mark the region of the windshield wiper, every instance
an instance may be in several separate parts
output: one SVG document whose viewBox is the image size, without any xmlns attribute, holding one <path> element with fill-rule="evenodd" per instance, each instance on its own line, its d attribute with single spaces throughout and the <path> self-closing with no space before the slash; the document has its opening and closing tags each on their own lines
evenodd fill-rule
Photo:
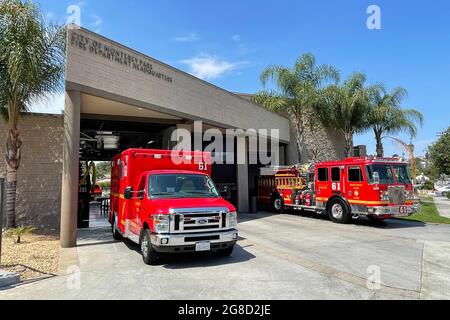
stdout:
<svg viewBox="0 0 450 320">
<path fill-rule="evenodd" d="M 184 192 L 181 194 L 186 195 L 196 195 L 210 197 L 216 197 L 216 195 L 212 193 L 201 191 L 191 191 L 187 192 Z"/>
<path fill-rule="evenodd" d="M 204 191 L 186 191 L 181 193 L 186 193 L 190 194 L 188 193 L 197 194 L 209 194 L 208 192 Z"/>
<path fill-rule="evenodd" d="M 164 192 L 160 192 L 156 193 L 153 193 L 150 195 L 155 196 L 170 195 L 174 195 L 174 193 Z"/>
</svg>

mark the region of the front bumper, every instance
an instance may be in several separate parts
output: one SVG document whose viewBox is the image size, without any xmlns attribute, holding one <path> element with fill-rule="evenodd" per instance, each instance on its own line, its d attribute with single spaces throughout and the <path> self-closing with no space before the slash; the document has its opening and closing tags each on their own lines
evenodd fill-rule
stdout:
<svg viewBox="0 0 450 320">
<path fill-rule="evenodd" d="M 403 217 L 406 217 L 411 215 L 420 211 L 420 205 L 418 204 L 412 204 L 414 205 L 392 206 L 382 206 L 372 207 L 368 208 L 368 215 L 379 216 Z"/>
<path fill-rule="evenodd" d="M 152 246 L 155 251 L 163 253 L 168 252 L 194 252 L 195 250 L 196 243 L 205 241 L 210 242 L 211 250 L 215 250 L 226 249 L 235 245 L 238 239 L 238 232 L 235 228 L 230 230 L 214 232 L 193 233 L 173 234 L 151 234 L 151 240 Z"/>
</svg>

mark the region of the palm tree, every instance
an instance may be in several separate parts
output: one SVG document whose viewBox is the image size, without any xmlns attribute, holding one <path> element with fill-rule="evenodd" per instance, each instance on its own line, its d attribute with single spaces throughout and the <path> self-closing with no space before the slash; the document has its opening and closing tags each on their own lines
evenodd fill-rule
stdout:
<svg viewBox="0 0 450 320">
<path fill-rule="evenodd" d="M 273 81 L 276 89 L 259 91 L 253 98 L 253 101 L 271 110 L 288 114 L 296 128 L 296 139 L 299 161 L 301 161 L 304 142 L 304 131 L 303 119 L 305 112 L 313 111 L 315 105 L 322 102 L 319 92 L 327 82 L 339 82 L 339 72 L 335 67 L 328 65 L 317 65 L 314 55 L 308 53 L 299 57 L 293 67 L 289 68 L 281 66 L 273 66 L 269 67 L 263 71 L 260 78 L 264 87 L 266 87 L 269 81 Z"/>
<path fill-rule="evenodd" d="M 416 159 L 414 155 L 414 145 L 411 143 L 409 144 L 400 139 L 393 137 L 387 136 L 383 138 L 388 138 L 392 140 L 402 148 L 408 155 L 409 160 L 410 164 L 412 180 L 415 183 L 417 175 L 417 168 Z"/>
<path fill-rule="evenodd" d="M 31 2 L 23 2 L 19 0 L 2 0 L 0 4 L 0 111 L 8 127 L 6 142 L 6 165 L 7 169 L 6 180 L 6 206 L 7 228 L 14 228 L 16 224 L 15 204 L 16 200 L 17 171 L 20 165 L 22 143 L 18 125 L 21 112 L 27 111 L 27 106 L 37 99 L 45 98 L 48 94 L 52 94 L 62 89 L 65 60 L 65 30 L 62 26 L 46 25 L 39 7 Z"/>
<path fill-rule="evenodd" d="M 334 128 L 343 134 L 345 142 L 345 148 L 344 152 L 346 157 L 351 157 L 353 152 L 353 135 L 359 133 L 366 131 L 369 126 L 367 116 L 369 108 L 368 98 L 369 94 L 376 87 L 365 87 L 366 77 L 364 73 L 354 73 L 341 85 L 332 85 L 322 90 L 321 95 L 325 103 L 316 104 L 316 113 L 326 127 Z"/>
<path fill-rule="evenodd" d="M 422 126 L 424 118 L 422 114 L 418 111 L 414 109 L 402 109 L 401 104 L 403 100 L 407 95 L 407 91 L 403 88 L 399 87 L 388 93 L 382 88 L 371 95 L 370 123 L 375 135 L 377 157 L 384 157 L 384 150 L 382 141 L 384 134 L 394 135 L 403 132 L 409 133 L 411 140 L 417 135 L 417 128 L 414 122 L 418 122 Z"/>
</svg>

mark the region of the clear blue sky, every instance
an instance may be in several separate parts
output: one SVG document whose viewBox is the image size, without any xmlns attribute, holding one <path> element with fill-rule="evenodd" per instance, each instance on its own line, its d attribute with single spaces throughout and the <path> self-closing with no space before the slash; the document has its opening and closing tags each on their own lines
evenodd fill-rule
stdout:
<svg viewBox="0 0 450 320">
<path fill-rule="evenodd" d="M 292 65 L 298 56 L 306 52 L 314 53 L 319 63 L 334 64 L 345 76 L 354 71 L 365 71 L 370 82 L 384 82 L 387 87 L 404 86 L 410 93 L 403 106 L 417 108 L 425 115 L 425 123 L 415 141 L 418 154 L 423 154 L 427 145 L 436 140 L 437 133 L 446 129 L 450 124 L 450 2 L 445 0 L 421 1 L 392 0 L 292 1 L 233 0 L 213 1 L 200 0 L 182 1 L 173 0 L 149 1 L 84 0 L 78 1 L 42 0 L 38 2 L 49 19 L 62 23 L 67 20 L 67 7 L 73 3 L 81 7 L 81 22 L 83 26 L 174 66 L 198 76 L 230 91 L 252 93 L 261 89 L 259 74 L 264 67 L 273 64 Z M 373 3 L 381 8 L 381 30 L 370 30 L 366 27 L 367 7 Z M 369 152 L 374 153 L 373 133 L 356 136 L 355 144 L 368 144 Z M 398 146 L 386 141 L 386 154 L 402 153 Z M 407 135 L 399 135 L 403 139 L 408 140 Z"/>
</svg>

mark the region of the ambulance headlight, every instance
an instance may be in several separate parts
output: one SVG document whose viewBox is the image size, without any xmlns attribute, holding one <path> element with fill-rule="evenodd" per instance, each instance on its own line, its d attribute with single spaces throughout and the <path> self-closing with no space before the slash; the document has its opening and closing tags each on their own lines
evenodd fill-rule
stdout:
<svg viewBox="0 0 450 320">
<path fill-rule="evenodd" d="M 230 212 L 229 215 L 229 227 L 232 228 L 236 228 L 237 226 L 237 213 L 235 212 Z"/>
<path fill-rule="evenodd" d="M 169 231 L 170 219 L 170 215 L 158 214 L 153 216 L 154 225 L 154 229 L 155 233 L 168 233 Z"/>
</svg>

